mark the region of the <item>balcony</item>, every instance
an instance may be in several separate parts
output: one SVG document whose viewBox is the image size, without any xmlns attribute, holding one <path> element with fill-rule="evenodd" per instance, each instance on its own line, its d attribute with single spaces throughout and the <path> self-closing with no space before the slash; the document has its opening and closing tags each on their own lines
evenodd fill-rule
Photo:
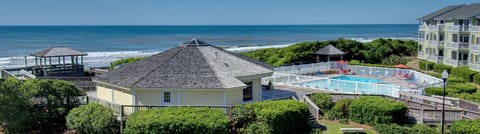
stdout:
<svg viewBox="0 0 480 134">
<path fill-rule="evenodd" d="M 479 32 L 480 34 L 480 26 L 471 26 L 470 28 L 470 32 Z"/>
<path fill-rule="evenodd" d="M 468 49 L 469 47 L 468 42 L 448 42 L 446 46 L 447 48 L 458 49 Z"/>
<path fill-rule="evenodd" d="M 423 26 L 423 30 L 429 29 L 427 30 L 432 31 L 434 32 L 437 31 L 442 31 L 444 26 L 443 24 L 441 25 L 431 25 Z"/>
<path fill-rule="evenodd" d="M 423 52 L 422 51 L 418 51 L 417 54 L 417 58 L 422 59 L 424 59 L 423 54 Z"/>
<path fill-rule="evenodd" d="M 426 28 L 426 26 L 424 25 L 419 25 L 419 29 L 420 31 L 424 31 Z"/>
<path fill-rule="evenodd" d="M 428 55 L 427 58 L 428 61 L 431 61 L 437 63 L 441 63 L 443 60 L 443 56 Z"/>
<path fill-rule="evenodd" d="M 480 44 L 470 44 L 469 46 L 469 50 L 474 51 L 480 52 Z"/>
<path fill-rule="evenodd" d="M 442 43 L 443 45 L 443 41 L 433 40 L 427 40 L 428 42 L 428 46 L 437 47 L 441 45 Z"/>
<path fill-rule="evenodd" d="M 480 64 L 478 63 L 468 63 L 468 66 L 471 67 L 469 68 L 473 70 L 480 71 Z"/>
<path fill-rule="evenodd" d="M 466 60 L 461 60 L 451 59 L 447 59 L 446 61 L 446 65 L 447 64 L 457 67 L 458 66 L 463 66 L 467 65 L 468 61 Z"/>
<path fill-rule="evenodd" d="M 468 32 L 470 27 L 467 25 L 451 25 L 446 27 L 446 31 L 455 32 Z"/>
</svg>

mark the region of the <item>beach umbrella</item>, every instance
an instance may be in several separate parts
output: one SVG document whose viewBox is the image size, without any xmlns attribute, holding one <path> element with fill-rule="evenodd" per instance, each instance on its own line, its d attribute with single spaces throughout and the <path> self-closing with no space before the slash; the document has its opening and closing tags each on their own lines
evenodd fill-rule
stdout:
<svg viewBox="0 0 480 134">
<path fill-rule="evenodd" d="M 394 67 L 399 68 L 404 68 L 402 69 L 410 68 L 403 64 L 396 64 L 398 65 L 394 65 Z"/>
</svg>

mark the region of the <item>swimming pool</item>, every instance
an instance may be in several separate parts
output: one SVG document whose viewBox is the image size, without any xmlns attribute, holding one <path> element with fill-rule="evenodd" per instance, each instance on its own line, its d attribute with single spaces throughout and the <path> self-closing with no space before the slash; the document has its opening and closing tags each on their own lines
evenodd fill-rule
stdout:
<svg viewBox="0 0 480 134">
<path fill-rule="evenodd" d="M 328 78 L 309 81 L 304 82 L 294 83 L 294 85 L 305 87 L 321 89 L 332 91 L 349 93 L 368 94 L 381 94 L 385 95 L 394 96 L 400 91 L 406 90 L 405 88 L 389 83 L 383 81 L 379 79 L 365 77 L 353 76 L 337 76 L 339 77 Z"/>
<path fill-rule="evenodd" d="M 375 83 L 384 82 L 379 79 L 364 77 L 347 76 L 336 76 L 338 77 L 329 78 L 331 79 L 344 80 L 349 81 L 364 82 L 371 83 Z"/>
</svg>

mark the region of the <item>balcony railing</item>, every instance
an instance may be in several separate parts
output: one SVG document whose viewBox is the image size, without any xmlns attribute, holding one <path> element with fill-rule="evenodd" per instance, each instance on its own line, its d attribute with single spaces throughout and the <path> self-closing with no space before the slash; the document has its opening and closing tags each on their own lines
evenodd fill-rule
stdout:
<svg viewBox="0 0 480 134">
<path fill-rule="evenodd" d="M 442 42 L 443 44 L 443 41 L 433 40 L 428 40 L 428 44 L 429 46 L 438 47 Z"/>
<path fill-rule="evenodd" d="M 467 25 L 449 25 L 451 26 L 447 26 L 446 29 L 447 31 L 456 32 L 460 32 L 469 31 L 470 27 Z"/>
<path fill-rule="evenodd" d="M 470 32 L 480 32 L 480 26 L 471 26 L 470 28 Z"/>
<path fill-rule="evenodd" d="M 480 64 L 478 63 L 469 63 L 468 65 L 470 68 L 471 69 L 475 70 L 480 71 Z"/>
<path fill-rule="evenodd" d="M 470 44 L 469 46 L 469 50 L 473 51 L 477 51 L 480 52 L 480 44 Z"/>
<path fill-rule="evenodd" d="M 429 30 L 430 31 L 442 31 L 444 26 L 442 25 L 432 25 L 428 26 L 425 26 L 424 28 Z"/>
<path fill-rule="evenodd" d="M 446 47 L 449 48 L 460 49 L 464 48 L 468 49 L 469 47 L 468 42 L 450 42 L 448 43 L 447 43 Z"/>
<path fill-rule="evenodd" d="M 443 61 L 443 56 L 428 55 L 427 58 L 427 60 L 438 63 Z"/>
<path fill-rule="evenodd" d="M 424 30 L 426 29 L 426 26 L 424 25 L 419 25 L 419 30 L 423 31 Z"/>
<path fill-rule="evenodd" d="M 468 61 L 466 60 L 461 60 L 451 59 L 447 59 L 446 61 L 446 65 L 447 64 L 455 66 L 462 66 L 467 65 Z"/>
</svg>

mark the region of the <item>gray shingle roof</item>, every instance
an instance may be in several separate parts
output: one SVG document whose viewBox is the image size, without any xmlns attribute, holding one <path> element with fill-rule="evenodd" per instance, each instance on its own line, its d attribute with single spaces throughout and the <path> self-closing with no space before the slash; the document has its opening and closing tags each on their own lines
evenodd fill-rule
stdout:
<svg viewBox="0 0 480 134">
<path fill-rule="evenodd" d="M 456 5 L 448 6 L 431 13 L 420 18 L 417 19 L 420 20 L 429 20 L 434 19 L 434 18 L 444 14 L 446 13 L 462 7 L 466 5 L 464 4 L 460 5 Z"/>
<path fill-rule="evenodd" d="M 215 88 L 224 88 L 241 87 L 246 85 L 237 78 L 243 76 L 272 73 L 272 66 L 266 64 L 240 55 L 236 53 L 230 52 L 218 47 L 213 46 L 195 39 L 194 44 L 184 43 L 177 47 L 148 57 L 143 60 L 117 68 L 108 73 L 97 76 L 96 80 L 107 83 L 129 88 Z"/>
<path fill-rule="evenodd" d="M 480 15 L 480 3 L 475 3 L 473 4 L 467 5 L 449 12 L 446 13 L 437 17 L 434 18 L 437 20 L 443 20 L 460 19 L 467 19 L 475 16 Z"/>
<path fill-rule="evenodd" d="M 86 56 L 87 54 L 73 49 L 61 46 L 62 47 L 52 47 L 41 50 L 37 52 L 32 53 L 31 56 L 42 57 L 53 57 L 70 56 Z"/>
<path fill-rule="evenodd" d="M 329 45 L 322 48 L 315 52 L 315 54 L 322 55 L 343 55 L 346 53 L 344 52 L 329 44 Z"/>
</svg>

